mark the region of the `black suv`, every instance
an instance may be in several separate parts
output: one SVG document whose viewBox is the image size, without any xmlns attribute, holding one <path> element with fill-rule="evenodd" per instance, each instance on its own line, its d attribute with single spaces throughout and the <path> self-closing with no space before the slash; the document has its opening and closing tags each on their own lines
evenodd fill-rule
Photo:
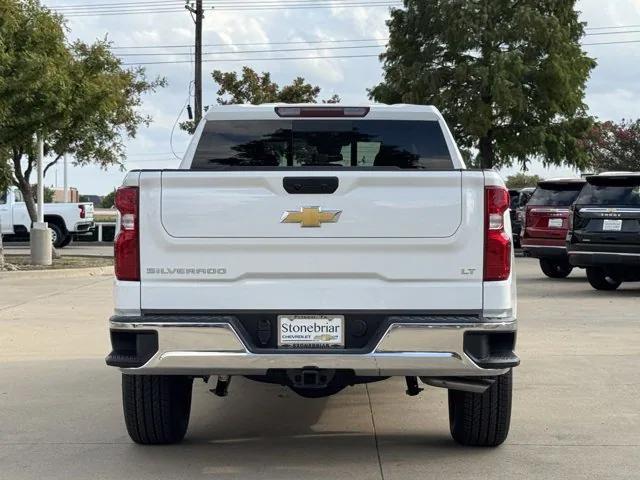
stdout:
<svg viewBox="0 0 640 480">
<path fill-rule="evenodd" d="M 633 281 L 640 281 L 640 172 L 632 173 L 615 172 L 588 177 L 585 185 L 572 208 L 572 224 L 567 235 L 567 246 L 570 263 L 575 266 L 586 268 L 588 280 L 593 287 L 599 290 L 615 290 L 622 282 Z"/>
</svg>

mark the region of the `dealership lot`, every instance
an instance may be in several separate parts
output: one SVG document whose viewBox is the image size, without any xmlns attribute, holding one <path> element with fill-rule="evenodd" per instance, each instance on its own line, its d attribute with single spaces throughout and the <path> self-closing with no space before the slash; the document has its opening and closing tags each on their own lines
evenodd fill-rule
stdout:
<svg viewBox="0 0 640 480">
<path fill-rule="evenodd" d="M 0 282 L 0 478 L 14 479 L 33 478 L 218 478 L 328 478 L 399 479 L 410 478 L 489 479 L 523 477 L 529 479 L 570 478 L 637 479 L 640 466 L 640 284 L 628 283 L 615 292 L 594 292 L 580 270 L 565 280 L 553 281 L 543 276 L 534 259 L 518 258 L 517 265 L 519 288 L 519 353 L 523 363 L 516 371 L 516 384 L 511 433 L 506 443 L 498 449 L 469 449 L 455 445 L 448 434 L 446 391 L 429 387 L 417 398 L 406 397 L 402 378 L 353 388 L 329 399 L 303 400 L 285 389 L 234 378 L 228 398 L 213 397 L 202 382 L 195 383 L 191 425 L 184 444 L 166 447 L 141 447 L 131 443 L 124 429 L 120 404 L 119 373 L 105 366 L 103 359 L 109 348 L 106 321 L 112 310 L 110 275 L 65 277 L 1 274 Z"/>
</svg>

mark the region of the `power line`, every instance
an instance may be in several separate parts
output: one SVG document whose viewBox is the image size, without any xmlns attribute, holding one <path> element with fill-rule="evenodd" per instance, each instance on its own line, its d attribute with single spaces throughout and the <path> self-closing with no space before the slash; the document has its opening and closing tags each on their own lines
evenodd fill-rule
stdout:
<svg viewBox="0 0 640 480">
<path fill-rule="evenodd" d="M 635 28 L 640 28 L 640 24 L 635 24 L 633 25 L 624 25 L 610 26 L 604 27 L 606 26 L 594 27 L 585 27 L 585 30 L 603 30 L 614 29 Z"/>
<path fill-rule="evenodd" d="M 604 32 L 586 33 L 585 36 L 595 36 L 610 35 L 625 34 L 629 34 L 640 33 L 640 30 L 624 30 L 622 31 Z"/>
<path fill-rule="evenodd" d="M 135 3 L 127 2 L 90 3 L 64 4 L 66 5 L 49 4 L 47 8 L 64 9 L 78 9 L 85 8 L 130 6 L 167 5 L 171 6 L 176 5 L 184 6 L 187 1 L 183 0 L 137 0 Z M 308 3 L 322 3 L 329 4 L 349 1 L 351 0 L 246 0 L 242 1 L 234 0 L 203 0 L 203 2 L 213 5 L 224 5 L 229 4 L 236 5 L 259 4 L 269 4 L 273 3 L 278 4 L 297 3 L 301 4 Z"/>
<path fill-rule="evenodd" d="M 319 47 L 303 48 L 281 49 L 257 50 L 220 51 L 212 52 L 202 52 L 203 55 L 219 55 L 236 54 L 259 53 L 293 52 L 306 51 L 329 50 L 355 49 L 372 48 L 377 48 L 382 47 L 385 45 L 376 44 L 374 45 L 340 46 L 334 47 Z M 131 53 L 117 54 L 121 57 L 142 56 L 178 56 L 191 55 L 190 52 L 165 52 L 161 53 Z"/>
<path fill-rule="evenodd" d="M 203 44 L 203 47 L 224 47 L 247 46 L 279 45 L 300 44 L 344 43 L 357 42 L 382 41 L 387 41 L 389 38 L 369 38 L 367 39 L 351 39 L 329 40 L 291 41 L 267 42 L 231 43 Z M 115 46 L 111 47 L 112 50 L 121 49 L 146 49 L 169 48 L 191 48 L 193 45 L 185 44 L 178 45 L 156 45 L 134 46 Z"/>
<path fill-rule="evenodd" d="M 155 8 L 175 8 L 184 6 L 185 2 L 156 0 L 154 1 L 121 2 L 94 4 L 54 5 L 48 5 L 48 8 L 63 11 L 79 11 L 96 9 L 101 10 L 113 9 L 118 10 L 126 9 Z M 297 6 L 322 5 L 329 7 L 335 6 L 344 3 L 363 3 L 363 0 L 330 0 L 326 1 L 322 0 L 250 0 L 242 2 L 231 0 L 222 0 L 216 1 L 208 0 L 204 0 L 205 4 L 214 8 L 221 7 L 231 7 L 276 6 L 284 6 L 293 5 Z M 385 0 L 390 3 L 393 0 Z M 401 3 L 398 0 L 393 3 Z M 382 0 L 373 0 L 379 2 Z"/>
<path fill-rule="evenodd" d="M 581 45 L 583 46 L 588 46 L 605 45 L 626 44 L 640 43 L 640 40 L 630 40 L 626 41 L 615 41 L 607 42 L 589 43 L 585 43 Z"/>
<path fill-rule="evenodd" d="M 230 11 L 234 12 L 251 11 L 286 10 L 295 10 L 337 8 L 376 7 L 385 7 L 400 6 L 403 4 L 395 0 L 376 0 L 373 2 L 362 2 L 362 0 L 351 0 L 352 3 L 318 4 L 265 5 L 229 6 L 216 7 L 215 11 Z M 169 13 L 180 12 L 184 10 L 168 6 L 150 8 L 127 8 L 123 7 L 119 10 L 105 8 L 88 11 L 58 11 L 68 18 L 113 15 L 127 15 L 146 14 Z"/>
<path fill-rule="evenodd" d="M 268 60 L 270 61 L 293 60 L 303 60 L 326 59 L 338 59 L 361 58 L 378 58 L 380 54 L 364 54 L 360 55 L 314 56 L 290 57 L 272 57 L 233 59 L 207 59 L 203 60 L 203 63 L 216 62 L 237 62 L 260 61 Z M 137 65 L 175 64 L 190 63 L 190 60 L 178 60 L 174 61 L 142 62 L 123 63 L 124 66 Z"/>
<path fill-rule="evenodd" d="M 371 58 L 378 58 L 380 54 L 361 54 L 357 55 L 338 55 L 316 56 L 277 57 L 245 58 L 231 59 L 227 58 L 223 59 L 204 59 L 202 63 L 219 62 L 244 62 L 257 61 L 304 60 L 327 59 Z M 131 62 L 123 63 L 122 66 L 143 65 L 178 64 L 189 63 L 192 60 L 177 60 L 173 61 L 162 61 L 140 62 Z M 640 43 L 640 40 L 631 40 L 629 41 L 619 41 L 605 42 L 587 43 L 581 45 L 583 46 L 591 46 Z M 289 51 L 296 51 L 294 49 Z"/>
</svg>

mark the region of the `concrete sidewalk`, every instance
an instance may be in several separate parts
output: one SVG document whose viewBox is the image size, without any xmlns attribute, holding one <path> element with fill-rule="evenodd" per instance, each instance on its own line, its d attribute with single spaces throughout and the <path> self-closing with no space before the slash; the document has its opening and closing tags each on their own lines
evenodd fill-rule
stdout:
<svg viewBox="0 0 640 480">
<path fill-rule="evenodd" d="M 109 257 L 113 257 L 113 243 L 96 243 L 84 242 L 82 243 L 74 243 L 57 251 L 62 255 L 75 256 L 88 256 Z M 5 255 L 30 255 L 30 248 L 28 243 L 20 242 L 10 242 L 4 244 Z"/>
<path fill-rule="evenodd" d="M 106 321 L 111 310 L 111 276 L 72 278 L 57 282 L 20 278 L 0 280 L 0 473 L 0 479 L 166 479 L 189 478 L 241 479 L 318 479 L 341 478 L 366 479 L 567 479 L 639 479 L 640 456 L 640 284 L 627 284 L 618 292 L 595 292 L 579 270 L 566 280 L 555 281 L 543 277 L 534 259 L 517 259 L 520 306 L 519 353 L 523 362 L 514 375 L 516 384 L 511 433 L 506 443 L 498 449 L 462 448 L 451 441 L 448 430 L 446 391 L 429 387 L 418 397 L 406 397 L 403 378 L 350 388 L 329 399 L 306 400 L 283 388 L 234 378 L 228 398 L 217 398 L 207 391 L 213 386 L 195 381 L 192 417 L 185 443 L 172 447 L 143 447 L 132 444 L 123 426 L 118 372 L 105 366 L 103 358 L 109 349 Z"/>
</svg>

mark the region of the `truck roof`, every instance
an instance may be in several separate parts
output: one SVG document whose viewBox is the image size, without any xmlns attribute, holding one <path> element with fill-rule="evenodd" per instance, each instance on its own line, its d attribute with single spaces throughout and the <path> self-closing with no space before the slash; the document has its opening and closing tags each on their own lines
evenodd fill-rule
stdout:
<svg viewBox="0 0 640 480">
<path fill-rule="evenodd" d="M 363 116 L 344 117 L 340 115 L 332 116 L 323 115 L 324 118 L 344 118 L 372 120 L 440 120 L 442 116 L 437 108 L 433 106 L 406 104 L 396 104 L 392 105 L 372 103 L 340 104 L 320 104 L 304 103 L 300 104 L 271 103 L 257 105 L 245 104 L 223 105 L 211 107 L 204 117 L 207 121 L 222 120 L 277 120 L 283 118 L 276 113 L 276 108 L 297 108 L 325 110 L 334 109 L 353 109 L 364 108 L 368 109 L 368 113 Z M 309 118 L 293 117 L 287 117 L 304 120 Z"/>
</svg>

